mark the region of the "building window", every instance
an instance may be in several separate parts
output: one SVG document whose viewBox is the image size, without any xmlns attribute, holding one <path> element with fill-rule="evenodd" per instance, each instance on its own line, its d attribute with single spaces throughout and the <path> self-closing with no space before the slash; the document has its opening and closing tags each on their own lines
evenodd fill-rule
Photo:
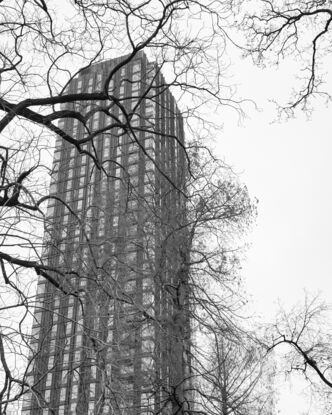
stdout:
<svg viewBox="0 0 332 415">
<path fill-rule="evenodd" d="M 61 388 L 60 393 L 60 401 L 64 401 L 66 397 L 66 388 Z"/>
<path fill-rule="evenodd" d="M 136 259 L 137 253 L 135 252 L 130 252 L 132 253 L 128 253 L 126 256 L 127 260 L 131 262 L 134 262 Z"/>
<path fill-rule="evenodd" d="M 82 79 L 79 79 L 77 83 L 77 93 L 81 92 L 82 86 Z"/>
<path fill-rule="evenodd" d="M 70 201 L 71 197 L 71 191 L 67 191 L 65 195 L 65 202 L 68 203 Z M 72 186 L 71 185 L 71 181 L 67 183 L 69 184 L 68 185 Z"/>
<path fill-rule="evenodd" d="M 135 72 L 139 72 L 141 69 L 141 62 L 139 61 L 134 61 L 133 64 L 133 73 Z"/>
<path fill-rule="evenodd" d="M 109 343 L 113 341 L 113 337 L 112 326 L 111 327 L 110 325 L 108 334 L 107 338 L 107 342 L 109 342 Z M 110 364 L 109 366 L 111 366 Z"/>
<path fill-rule="evenodd" d="M 154 361 L 153 360 L 151 357 L 143 357 L 141 362 L 142 364 L 142 369 L 148 370 L 152 368 L 153 366 Z"/>
<path fill-rule="evenodd" d="M 46 284 L 41 282 L 39 282 L 38 285 L 37 291 L 37 295 L 41 295 L 44 294 L 45 290 L 45 288 Z"/>
<path fill-rule="evenodd" d="M 83 200 L 79 200 L 77 203 L 77 211 L 81 211 L 83 206 Z"/>
<path fill-rule="evenodd" d="M 65 125 L 65 121 L 63 120 L 59 120 L 58 123 L 58 128 L 63 129 Z M 56 148 L 62 147 L 61 146 L 62 141 L 57 139 L 56 144 Z"/>
<path fill-rule="evenodd" d="M 153 161 L 149 159 L 150 160 L 146 160 L 145 165 L 145 169 L 148 170 L 154 170 L 155 166 Z"/>
<path fill-rule="evenodd" d="M 142 338 L 146 338 L 153 337 L 154 335 L 154 327 L 150 325 L 144 325 L 141 332 L 142 334 Z"/>
<path fill-rule="evenodd" d="M 138 92 L 140 89 L 140 83 L 138 80 L 137 82 L 133 82 L 132 85 L 132 92 L 135 93 L 133 92 Z"/>
<path fill-rule="evenodd" d="M 78 350 L 76 351 L 74 357 L 75 355 L 75 363 L 79 362 L 81 357 L 81 352 L 82 351 Z M 77 342 L 76 343 L 77 345 Z"/>
<path fill-rule="evenodd" d="M 58 179 L 59 174 L 58 169 L 57 171 L 53 171 L 51 174 L 51 180 L 53 183 L 57 181 Z"/>
<path fill-rule="evenodd" d="M 136 199 L 132 199 L 134 200 L 129 200 L 128 203 L 128 208 L 131 212 L 131 210 L 136 210 L 138 207 L 138 200 Z"/>
<path fill-rule="evenodd" d="M 61 154 L 61 150 L 59 150 L 54 153 L 54 157 L 53 162 L 55 163 L 60 160 Z"/>
<path fill-rule="evenodd" d="M 146 339 L 142 341 L 142 352 L 145 353 L 151 353 L 153 352 L 155 347 L 155 343 L 152 340 Z"/>
<path fill-rule="evenodd" d="M 121 365 L 120 369 L 120 373 L 123 375 L 128 375 L 132 374 L 133 370 L 133 366 L 129 366 L 129 365 L 127 366 Z"/>
<path fill-rule="evenodd" d="M 70 322 L 68 323 L 67 324 L 66 330 L 66 334 L 68 337 L 71 333 L 72 329 L 72 323 Z"/>
<path fill-rule="evenodd" d="M 63 357 L 63 365 L 66 366 L 68 365 L 69 361 L 69 353 L 65 353 Z"/>
<path fill-rule="evenodd" d="M 92 106 L 90 101 L 86 106 L 85 111 L 86 114 L 90 111 Z"/>
<path fill-rule="evenodd" d="M 51 194 L 55 193 L 57 188 L 57 184 L 56 183 L 52 183 L 54 184 L 51 184 L 50 189 L 49 193 L 50 191 L 50 195 Z"/>
<path fill-rule="evenodd" d="M 94 383 L 90 383 L 90 398 L 93 398 L 95 396 L 96 390 L 96 384 Z"/>
<path fill-rule="evenodd" d="M 129 280 L 131 281 L 127 281 L 124 286 L 124 291 L 127 292 L 131 292 L 135 289 L 136 285 L 136 280 Z"/>
<path fill-rule="evenodd" d="M 113 93 L 114 89 L 114 81 L 112 78 L 109 83 L 109 93 Z"/>
<path fill-rule="evenodd" d="M 127 229 L 127 235 L 128 237 L 132 237 L 137 235 L 137 226 L 135 225 L 131 226 Z"/>
<path fill-rule="evenodd" d="M 117 191 L 119 190 L 121 185 L 121 181 L 119 180 L 115 180 L 114 183 L 114 190 Z"/>
<path fill-rule="evenodd" d="M 117 228 L 118 226 L 119 220 L 119 216 L 114 216 L 113 219 L 113 228 Z"/>
<path fill-rule="evenodd" d="M 88 91 L 86 92 L 90 93 L 92 92 L 93 82 L 93 78 L 90 78 L 88 84 Z"/>
<path fill-rule="evenodd" d="M 97 91 L 99 89 L 101 89 L 102 77 L 102 73 L 98 73 L 97 76 L 96 83 L 96 87 Z"/>
<path fill-rule="evenodd" d="M 138 73 L 133 73 L 132 80 L 134 82 L 140 81 L 141 77 L 141 75 L 138 71 Z"/>
<path fill-rule="evenodd" d="M 122 149 L 120 145 L 116 147 L 116 158 L 121 158 L 122 156 Z"/>
<path fill-rule="evenodd" d="M 135 142 L 131 142 L 128 146 L 128 152 L 130 153 L 134 152 L 136 153 L 136 157 L 135 155 L 130 155 L 129 158 L 129 163 L 133 161 L 133 157 L 135 160 L 135 156 L 137 161 L 138 159 L 138 148 L 139 148 L 137 143 Z"/>
<path fill-rule="evenodd" d="M 145 146 L 146 150 L 148 148 L 153 148 L 154 150 L 155 146 L 155 141 L 153 137 L 147 137 L 145 140 Z"/>
<path fill-rule="evenodd" d="M 133 175 L 133 174 L 137 174 L 138 170 L 138 164 L 133 164 L 129 166 L 127 170 L 128 170 L 128 174 Z"/>
<path fill-rule="evenodd" d="M 56 206 L 49 206 L 47 209 L 47 215 L 46 213 L 47 218 L 48 218 L 54 215 L 55 207 Z"/>
<path fill-rule="evenodd" d="M 49 389 L 45 391 L 45 400 L 48 401 L 49 401 L 51 393 L 51 390 Z"/>
<path fill-rule="evenodd" d="M 55 173 L 57 173 L 59 170 L 59 162 L 53 164 L 52 174 Z"/>
<path fill-rule="evenodd" d="M 84 190 L 84 188 L 79 188 L 77 195 L 78 200 L 79 199 L 83 198 Z"/>
<path fill-rule="evenodd" d="M 96 132 L 98 130 L 99 124 L 99 119 L 98 117 L 94 117 L 92 120 L 90 126 L 91 124 L 91 128 L 92 132 Z"/>
<path fill-rule="evenodd" d="M 73 183 L 72 180 L 69 180 L 67 181 L 65 189 L 68 191 L 70 191 L 72 188 Z M 69 178 L 69 174 L 67 177 L 67 179 Z M 72 171 L 71 169 L 70 171 Z"/>
<path fill-rule="evenodd" d="M 46 380 L 46 387 L 50 387 L 52 382 L 52 374 L 50 373 L 48 373 Z"/>
<path fill-rule="evenodd" d="M 151 106 L 150 108 L 150 106 L 146 108 L 145 116 L 148 118 L 153 117 L 155 116 L 155 112 L 153 107 Z"/>
<path fill-rule="evenodd" d="M 77 399 L 78 395 L 78 385 L 76 384 L 72 386 L 72 390 L 71 399 L 73 400 Z"/>
<path fill-rule="evenodd" d="M 136 113 L 132 118 L 130 122 L 131 125 L 135 127 L 135 126 L 137 127 L 139 125 L 140 121 L 140 119 L 138 115 Z"/>
<path fill-rule="evenodd" d="M 144 180 L 145 184 L 150 184 L 146 186 L 145 185 L 143 186 L 146 187 L 147 194 L 151 189 L 151 186 L 148 186 L 155 183 L 155 172 L 153 171 L 147 171 L 144 176 Z"/>
<path fill-rule="evenodd" d="M 110 157 L 110 148 L 105 146 L 103 150 L 103 157 L 104 161 L 107 157 Z"/>
</svg>

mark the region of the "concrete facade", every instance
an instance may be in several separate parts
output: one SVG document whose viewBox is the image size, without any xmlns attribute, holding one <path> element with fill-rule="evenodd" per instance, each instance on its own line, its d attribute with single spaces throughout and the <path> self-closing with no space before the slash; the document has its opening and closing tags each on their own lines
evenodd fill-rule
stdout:
<svg viewBox="0 0 332 415">
<path fill-rule="evenodd" d="M 58 126 L 80 143 L 81 152 L 63 139 L 56 139 L 51 184 L 46 226 L 43 261 L 60 272 L 50 273 L 59 288 L 42 277 L 39 281 L 31 344 L 31 362 L 28 379 L 34 386 L 32 393 L 27 394 L 23 403 L 22 415 L 116 414 L 123 415 L 183 413 L 190 364 L 189 351 L 190 327 L 187 306 L 187 237 L 183 227 L 186 219 L 184 185 L 187 172 L 182 117 L 158 67 L 141 53 L 114 73 L 109 86 L 110 101 L 78 102 L 62 107 L 63 110 L 74 110 L 85 116 L 86 125 L 75 118 L 62 118 Z M 79 74 L 69 85 L 68 93 L 92 92 L 100 89 L 111 70 L 126 58 L 122 57 L 92 65 Z M 83 143 L 84 139 L 95 133 L 93 139 Z"/>
</svg>

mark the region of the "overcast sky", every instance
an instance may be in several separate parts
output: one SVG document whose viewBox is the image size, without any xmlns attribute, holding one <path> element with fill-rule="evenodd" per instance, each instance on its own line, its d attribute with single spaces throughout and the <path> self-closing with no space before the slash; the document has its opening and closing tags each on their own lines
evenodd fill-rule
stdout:
<svg viewBox="0 0 332 415">
<path fill-rule="evenodd" d="M 247 184 L 251 196 L 259 198 L 257 223 L 249 237 L 252 246 L 247 253 L 247 259 L 243 266 L 243 272 L 248 290 L 252 297 L 254 309 L 267 321 L 272 320 L 279 299 L 287 306 L 304 299 L 304 290 L 314 293 L 320 292 L 331 303 L 332 271 L 331 239 L 332 235 L 332 169 L 331 106 L 327 108 L 318 102 L 310 120 L 303 114 L 299 114 L 295 119 L 280 123 L 271 123 L 275 117 L 274 106 L 267 101 L 275 97 L 284 97 L 291 82 L 290 71 L 286 65 L 278 71 L 268 69 L 264 71 L 255 69 L 248 63 L 233 67 L 236 81 L 243 83 L 242 90 L 244 95 L 255 99 L 261 111 L 248 110 L 248 118 L 239 126 L 234 115 L 221 109 L 218 115 L 224 122 L 224 129 L 218 140 L 217 148 L 220 156 L 240 174 L 243 182 Z M 287 385 L 280 401 L 280 415 L 302 415 L 307 404 L 302 397 L 296 397 L 296 390 L 301 390 L 302 386 L 295 382 L 291 391 Z M 311 415 L 316 413 L 309 411 Z"/>
</svg>

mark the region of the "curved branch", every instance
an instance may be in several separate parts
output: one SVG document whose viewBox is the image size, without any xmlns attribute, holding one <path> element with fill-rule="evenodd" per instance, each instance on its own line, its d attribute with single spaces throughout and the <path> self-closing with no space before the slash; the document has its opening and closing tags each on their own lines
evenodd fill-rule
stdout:
<svg viewBox="0 0 332 415">
<path fill-rule="evenodd" d="M 281 340 L 278 341 L 268 348 L 267 351 L 269 352 L 277 347 L 278 345 L 283 344 L 288 344 L 292 346 L 301 356 L 306 364 L 312 368 L 325 385 L 332 389 L 332 382 L 328 380 L 324 374 L 324 370 L 323 372 L 318 366 L 317 362 L 309 356 L 308 351 L 303 350 L 303 349 L 298 343 L 298 342 L 288 339 L 283 335 Z"/>
</svg>

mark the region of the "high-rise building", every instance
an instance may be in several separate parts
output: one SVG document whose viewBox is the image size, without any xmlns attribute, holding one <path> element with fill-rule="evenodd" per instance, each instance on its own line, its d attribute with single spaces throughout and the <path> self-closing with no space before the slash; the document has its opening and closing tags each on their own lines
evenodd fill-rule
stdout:
<svg viewBox="0 0 332 415">
<path fill-rule="evenodd" d="M 126 56 L 98 63 L 82 71 L 68 86 L 67 93 L 93 92 L 100 90 L 111 71 L 119 65 L 109 84 L 110 101 L 78 101 L 63 106 L 62 110 L 77 111 L 79 117 L 69 113 L 60 120 L 58 128 L 81 144 L 79 148 L 61 137 L 56 140 L 42 259 L 50 270 L 39 279 L 30 348 L 31 352 L 27 381 L 33 388 L 25 396 L 21 415 L 72 414 L 108 414 L 127 415 L 150 414 L 182 414 L 187 400 L 186 390 L 189 380 L 189 345 L 190 329 L 188 313 L 187 256 L 187 236 L 185 230 L 185 195 L 184 188 L 187 166 L 184 149 L 183 121 L 173 97 L 157 65 L 149 62 L 142 52 L 121 67 Z"/>
</svg>

